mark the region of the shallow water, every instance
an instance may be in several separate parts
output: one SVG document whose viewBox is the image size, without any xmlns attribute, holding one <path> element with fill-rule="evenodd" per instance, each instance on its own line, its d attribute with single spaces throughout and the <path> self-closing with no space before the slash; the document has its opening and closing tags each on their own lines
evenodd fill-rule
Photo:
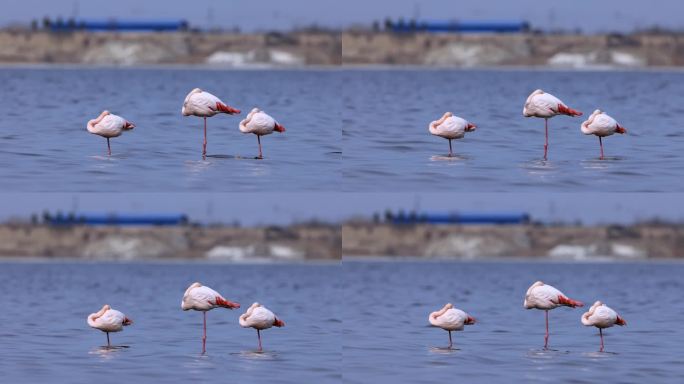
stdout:
<svg viewBox="0 0 684 384">
<path fill-rule="evenodd" d="M 680 325 L 684 312 L 684 305 L 680 298 L 683 288 L 684 264 L 599 264 L 455 262 L 350 262 L 344 261 L 344 301 L 355 305 L 343 307 L 344 379 L 350 383 L 430 383 L 455 381 L 473 383 L 547 382 L 598 383 L 682 382 L 684 378 L 684 357 L 680 350 L 684 332 Z M 609 328 L 604 333 L 606 353 L 599 353 L 598 330 L 581 325 L 580 318 L 586 308 L 560 308 L 550 311 L 550 350 L 544 351 L 544 311 L 522 309 L 523 299 L 528 287 L 536 280 L 542 280 L 559 288 L 566 294 L 589 305 L 599 299 L 619 312 L 627 320 L 627 326 Z M 430 312 L 440 309 L 448 301 L 477 319 L 477 323 L 453 334 L 455 350 L 447 350 L 448 334 L 441 329 L 430 327 L 427 319 Z"/>
<path fill-rule="evenodd" d="M 432 191 L 440 189 L 455 191 L 683 191 L 684 185 L 680 174 L 684 164 L 684 107 L 681 100 L 684 83 L 684 72 L 577 72 L 518 70 L 359 70 L 343 72 L 343 107 L 343 189 L 350 191 Z M 570 106 L 584 112 L 584 116 L 575 118 L 559 116 L 549 120 L 549 161 L 543 161 L 544 119 L 522 117 L 523 105 L 528 95 L 537 87 L 553 93 Z M 427 127 L 448 110 L 476 124 L 478 129 L 453 143 L 455 158 L 448 158 L 448 141 L 429 134 Z M 615 118 L 628 129 L 627 135 L 614 135 L 604 139 L 605 160 L 599 160 L 599 143 L 597 137 L 582 135 L 579 126 L 597 107 Z"/>
<path fill-rule="evenodd" d="M 175 191 L 329 190 L 340 181 L 341 133 L 339 87 L 339 76 L 332 70 L 239 70 L 227 71 L 188 69 L 40 69 L 0 68 L 0 116 L 0 176 L 5 191 Z M 240 115 L 218 115 L 208 119 L 208 158 L 202 159 L 203 119 L 195 117 L 183 117 L 180 112 L 184 98 L 196 86 L 215 94 L 228 104 L 242 110 Z M 255 105 L 265 110 L 286 127 L 286 132 L 262 137 L 264 160 L 253 159 L 258 153 L 256 136 L 239 133 L 238 124 Z M 113 156 L 107 157 L 106 139 L 86 132 L 86 121 L 97 116 L 105 108 L 137 124 L 135 129 L 111 140 Z"/>
<path fill-rule="evenodd" d="M 0 321 L 3 325 L 0 330 L 0 369 L 5 383 L 62 382 L 77 383 L 194 382 L 274 382 L 291 383 L 340 381 L 341 350 L 340 341 L 342 322 L 339 306 L 339 265 L 257 265 L 163 264 L 1 263 L 0 276 L 4 288 Z M 180 304 L 184 290 L 194 281 L 200 281 L 216 289 L 229 299 L 240 302 L 243 308 L 235 310 L 214 309 L 207 314 L 207 355 L 201 356 L 202 313 L 193 311 L 182 312 Z M 238 326 L 238 318 L 252 302 L 257 300 L 274 311 L 287 324 L 282 328 L 273 328 L 262 332 L 264 353 L 257 353 L 256 331 Z M 106 348 L 106 334 L 88 327 L 86 317 L 106 303 L 125 313 L 135 322 L 122 332 L 110 334 L 115 348 Z"/>
</svg>

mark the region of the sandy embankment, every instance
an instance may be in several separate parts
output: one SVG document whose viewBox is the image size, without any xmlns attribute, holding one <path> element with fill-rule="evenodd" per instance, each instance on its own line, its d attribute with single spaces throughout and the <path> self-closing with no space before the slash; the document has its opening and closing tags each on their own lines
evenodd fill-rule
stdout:
<svg viewBox="0 0 684 384">
<path fill-rule="evenodd" d="M 0 31 L 0 63 L 38 63 L 116 65 L 197 64 L 221 67 L 245 67 L 276 66 L 290 67 L 311 65 L 320 66 L 339 65 L 341 61 L 341 44 L 339 34 L 323 32 L 296 32 L 281 34 L 196 33 L 190 32 L 158 33 L 123 33 L 105 32 L 91 33 L 87 32 L 59 33 L 23 31 Z"/>
<path fill-rule="evenodd" d="M 536 226 L 532 225 L 488 226 L 428 225 L 392 225 L 365 223 L 345 223 L 342 228 L 342 252 L 344 257 L 367 256 L 402 256 L 431 258 L 435 257 L 473 259 L 492 257 L 524 257 L 569 260 L 593 260 L 605 258 L 610 259 L 635 260 L 651 258 L 684 258 L 684 226 L 664 225 L 606 226 L 587 227 L 577 226 Z"/>
<path fill-rule="evenodd" d="M 590 35 L 484 34 L 448 34 L 412 33 L 399 34 L 360 31 L 342 33 L 342 63 L 353 65 L 406 65 L 450 67 L 523 66 L 543 66 L 565 68 L 663 67 L 684 66 L 684 34 Z"/>
<path fill-rule="evenodd" d="M 200 259 L 238 261 L 267 260 L 293 260 L 326 259 L 333 260 L 341 258 L 341 238 L 339 225 L 295 225 L 287 227 L 268 227 L 248 228 L 226 227 L 97 227 L 80 226 L 60 227 L 0 224 L 0 257 L 69 257 L 85 259 L 112 259 L 123 260 L 146 259 Z"/>
</svg>

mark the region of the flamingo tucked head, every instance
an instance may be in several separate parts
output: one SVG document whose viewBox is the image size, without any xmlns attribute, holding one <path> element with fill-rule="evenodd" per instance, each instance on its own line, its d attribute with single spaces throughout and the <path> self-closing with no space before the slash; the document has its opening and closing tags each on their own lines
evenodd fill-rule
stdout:
<svg viewBox="0 0 684 384">
<path fill-rule="evenodd" d="M 285 127 L 278 123 L 275 123 L 274 130 L 281 133 L 286 131 Z"/>
</svg>

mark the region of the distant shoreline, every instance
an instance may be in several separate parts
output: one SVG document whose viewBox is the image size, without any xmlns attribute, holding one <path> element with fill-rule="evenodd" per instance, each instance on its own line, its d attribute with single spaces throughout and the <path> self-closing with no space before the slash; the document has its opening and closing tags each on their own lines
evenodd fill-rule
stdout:
<svg viewBox="0 0 684 384">
<path fill-rule="evenodd" d="M 616 260 L 633 261 L 659 259 L 684 259 L 684 251 L 680 246 L 684 241 L 684 225 L 670 224 L 603 225 L 587 226 L 573 225 L 551 226 L 528 224 L 506 225 L 440 225 L 423 223 L 401 224 L 362 222 L 349 222 L 342 225 L 342 256 L 344 260 L 382 257 L 387 259 L 396 258 L 448 259 L 459 260 L 511 260 L 515 259 L 573 261 L 612 261 Z"/>
</svg>

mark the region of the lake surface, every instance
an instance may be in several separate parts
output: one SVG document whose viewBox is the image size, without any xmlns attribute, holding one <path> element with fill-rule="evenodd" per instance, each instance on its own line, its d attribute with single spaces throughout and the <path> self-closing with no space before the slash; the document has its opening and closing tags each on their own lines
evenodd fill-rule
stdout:
<svg viewBox="0 0 684 384">
<path fill-rule="evenodd" d="M 150 264 L 12 263 L 2 262 L 0 266 L 0 277 L 4 288 L 0 318 L 3 326 L 0 330 L 0 369 L 5 383 L 61 382 L 76 383 L 124 383 L 153 382 L 176 383 L 198 382 L 207 383 L 245 382 L 314 383 L 341 382 L 341 350 L 340 269 L 339 265 L 235 265 L 213 264 Z M 236 310 L 215 309 L 207 313 L 207 355 L 201 356 L 202 312 L 180 310 L 180 303 L 185 290 L 193 281 L 200 281 L 243 306 Z M 238 318 L 256 300 L 274 311 L 287 324 L 282 328 L 273 328 L 262 332 L 264 353 L 257 353 L 256 331 L 238 326 Z M 134 324 L 110 336 L 115 349 L 106 349 L 106 334 L 87 326 L 86 317 L 106 303 L 133 319 Z"/>
<path fill-rule="evenodd" d="M 684 72 L 603 72 L 512 70 L 356 70 L 343 72 L 343 189 L 349 191 L 588 191 L 683 191 L 684 187 L 681 171 L 684 167 Z M 549 120 L 549 161 L 543 161 L 544 119 L 522 117 L 523 105 L 529 94 L 538 87 L 554 94 L 570 106 L 585 113 L 582 117 L 557 116 Z M 455 158 L 448 158 L 448 140 L 429 134 L 427 125 L 448 110 L 476 124 L 479 128 L 461 140 L 453 141 Z M 626 135 L 614 135 L 604 139 L 605 160 L 600 161 L 598 138 L 580 133 L 580 124 L 598 107 L 615 118 L 629 131 Z"/>
<path fill-rule="evenodd" d="M 0 117 L 0 177 L 4 191 L 134 191 L 272 191 L 331 190 L 338 186 L 340 179 L 341 137 L 340 104 L 340 77 L 332 70 L 236 70 L 176 69 L 0 68 Z M 181 108 L 186 94 L 196 86 L 215 94 L 228 104 L 243 111 L 240 115 L 218 115 L 208 119 L 208 158 L 202 159 L 203 118 L 181 116 Z M 275 133 L 262 139 L 265 160 L 255 160 L 258 150 L 256 136 L 241 133 L 238 128 L 239 123 L 255 105 L 273 116 L 288 129 L 284 134 Z M 87 121 L 96 117 L 104 108 L 137 124 L 135 129 L 111 140 L 113 157 L 107 157 L 106 139 L 86 132 Z"/>
<path fill-rule="evenodd" d="M 354 304 L 345 306 L 343 312 L 344 325 L 343 344 L 345 381 L 351 383 L 435 383 L 439 382 L 496 383 L 524 382 L 529 383 L 626 383 L 663 382 L 680 383 L 684 380 L 684 357 L 681 346 L 684 335 L 681 325 L 684 309 L 681 294 L 684 287 L 684 264 L 582 264 L 507 262 L 347 262 L 343 262 L 344 278 L 344 302 Z M 525 291 L 537 279 L 559 287 L 566 295 L 589 304 L 600 299 L 627 320 L 627 326 L 609 328 L 604 333 L 606 353 L 599 353 L 598 329 L 581 325 L 580 318 L 587 308 L 560 308 L 550 311 L 550 350 L 544 351 L 544 311 L 522 309 Z M 446 331 L 428 326 L 428 315 L 450 301 L 477 319 L 478 323 L 453 334 L 455 350 L 446 350 L 448 335 Z"/>
</svg>

